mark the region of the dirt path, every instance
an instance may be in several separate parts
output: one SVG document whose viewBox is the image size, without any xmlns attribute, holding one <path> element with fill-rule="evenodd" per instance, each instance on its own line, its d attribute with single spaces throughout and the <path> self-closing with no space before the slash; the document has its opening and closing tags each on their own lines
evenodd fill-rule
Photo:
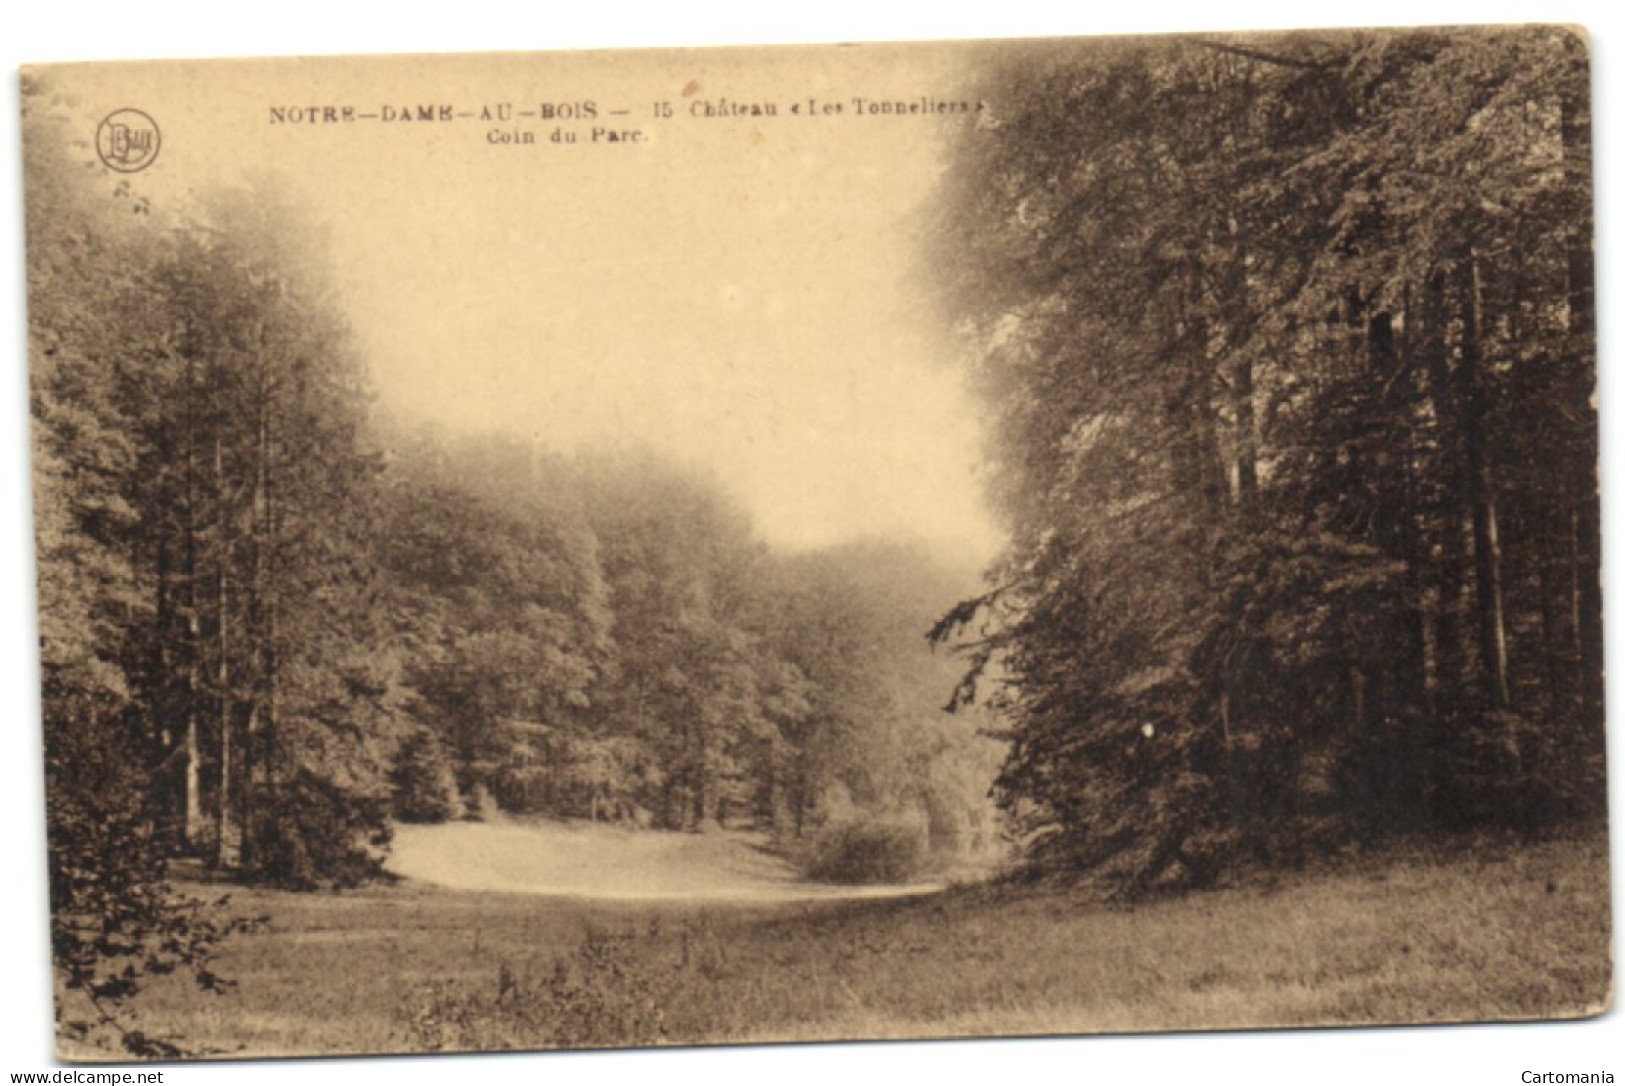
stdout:
<svg viewBox="0 0 1625 1086">
<path fill-rule="evenodd" d="M 558 823 L 459 823 L 430 826 L 398 826 L 388 868 L 399 876 L 444 888 L 635 901 L 707 901 L 753 903 L 903 896 L 936 892 L 943 887 L 935 883 L 857 887 L 812 883 L 801 880 L 790 864 L 755 847 L 747 837 L 731 834 L 697 835 Z"/>
</svg>

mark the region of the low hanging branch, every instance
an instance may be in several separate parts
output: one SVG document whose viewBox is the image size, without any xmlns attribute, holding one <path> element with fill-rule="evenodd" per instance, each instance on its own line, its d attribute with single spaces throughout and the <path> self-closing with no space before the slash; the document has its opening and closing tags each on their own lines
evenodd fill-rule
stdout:
<svg viewBox="0 0 1625 1086">
<path fill-rule="evenodd" d="M 1201 47 L 1275 66 L 1308 71 L 1329 71 L 1345 66 L 1348 58 L 1342 55 L 1319 61 L 1295 58 L 1254 48 L 1203 38 L 1190 38 L 1192 43 Z"/>
</svg>

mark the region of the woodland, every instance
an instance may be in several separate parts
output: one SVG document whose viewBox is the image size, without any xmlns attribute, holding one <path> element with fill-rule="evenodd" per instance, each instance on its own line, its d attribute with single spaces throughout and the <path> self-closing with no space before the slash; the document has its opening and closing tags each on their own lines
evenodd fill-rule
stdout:
<svg viewBox="0 0 1625 1086">
<path fill-rule="evenodd" d="M 937 635 L 978 624 L 972 669 L 955 700 L 988 700 L 1004 718 L 1011 746 L 997 789 L 1030 855 L 1054 866 L 1112 870 L 1139 889 L 1163 879 L 1201 885 L 1244 863 L 1287 864 L 1355 840 L 1494 827 L 1527 831 L 1600 817 L 1604 803 L 1589 80 L 1585 41 L 1572 28 L 1523 28 L 1014 45 L 983 76 L 993 118 L 959 143 L 939 212 L 941 298 L 993 427 L 991 497 L 1013 539 L 986 592 L 947 615 Z"/>
<path fill-rule="evenodd" d="M 149 976 L 195 966 L 205 986 L 217 982 L 204 963 L 234 926 L 166 881 L 175 860 L 231 880 L 296 890 L 352 886 L 380 876 L 393 825 L 504 815 L 584 820 L 666 831 L 758 830 L 788 848 L 835 822 L 841 848 L 950 856 L 996 843 L 986 788 L 999 756 L 980 719 L 940 712 L 959 665 L 923 638 L 938 609 L 977 582 L 915 544 L 863 541 L 790 555 L 769 551 L 736 501 L 706 473 L 637 447 L 561 455 L 504 435 L 452 435 L 378 410 L 330 281 L 323 232 L 274 181 L 209 193 L 183 211 L 157 208 L 128 185 L 108 185 L 63 135 L 48 91 L 28 91 L 30 334 L 53 943 L 65 985 L 110 1009 Z"/>
<path fill-rule="evenodd" d="M 1097 876 L 1123 894 L 1200 886 L 1388 840 L 1599 825 L 1605 810 L 1587 45 L 1565 28 L 988 45 L 973 68 L 988 113 L 954 140 L 930 218 L 927 295 L 987 419 L 990 501 L 1010 544 L 979 580 L 910 544 L 870 540 L 788 555 L 761 544 L 745 511 L 706 474 L 637 448 L 560 455 L 531 440 L 445 433 L 379 410 L 331 281 L 324 233 L 287 189 L 269 181 L 205 193 L 187 208 L 161 207 L 84 160 L 47 85 L 25 84 L 30 361 L 53 946 L 61 983 L 106 1019 L 151 976 L 183 970 L 210 988 L 215 945 L 243 926 L 172 887 L 178 859 L 231 880 L 299 890 L 354 885 L 376 876 L 394 824 L 517 814 L 686 832 L 746 826 L 791 843 L 833 826 L 865 827 L 864 849 L 912 833 L 935 855 L 976 850 L 1002 834 L 1022 871 Z M 126 1032 L 130 1052 L 164 1055 L 166 1041 Z"/>
</svg>

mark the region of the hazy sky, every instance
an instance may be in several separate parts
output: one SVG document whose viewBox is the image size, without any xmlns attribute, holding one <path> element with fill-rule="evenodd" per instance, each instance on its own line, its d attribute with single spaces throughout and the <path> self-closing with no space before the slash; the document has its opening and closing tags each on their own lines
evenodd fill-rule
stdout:
<svg viewBox="0 0 1625 1086">
<path fill-rule="evenodd" d="M 711 469 L 749 506 L 768 541 L 795 548 L 877 533 L 909 533 L 985 559 L 997 542 L 979 501 L 977 420 L 923 300 L 917 236 L 948 137 L 972 121 L 959 117 L 853 117 L 853 99 L 956 99 L 950 56 L 867 47 L 809 53 L 644 53 L 633 63 L 600 55 L 377 61 L 349 70 L 331 61 L 269 62 L 249 67 L 127 68 L 82 89 L 86 118 L 129 104 L 151 112 L 164 132 L 160 158 L 135 180 L 158 196 L 224 176 L 272 168 L 291 177 L 331 221 L 339 279 L 383 404 L 458 429 L 517 431 L 562 451 L 602 442 L 643 443 Z M 510 102 L 515 111 L 594 101 L 597 120 L 564 124 L 582 143 L 555 146 L 549 121 L 271 125 L 271 106 L 352 105 L 360 112 L 446 102 L 462 112 Z M 722 102 L 778 104 L 774 118 L 692 116 Z M 642 128 L 642 146 L 589 144 L 593 125 Z M 787 105 L 813 98 L 843 106 L 837 116 L 790 115 Z M 535 146 L 495 146 L 489 133 L 517 129 L 537 134 Z M 671 120 L 651 118 L 655 100 L 671 103 Z"/>
</svg>

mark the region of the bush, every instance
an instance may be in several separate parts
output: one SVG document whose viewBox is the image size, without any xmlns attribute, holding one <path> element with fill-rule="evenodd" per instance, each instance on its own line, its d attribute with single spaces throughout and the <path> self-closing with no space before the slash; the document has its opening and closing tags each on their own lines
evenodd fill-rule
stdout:
<svg viewBox="0 0 1625 1086">
<path fill-rule="evenodd" d="M 851 884 L 894 882 L 907 880 L 920 872 L 926 853 L 925 834 L 919 825 L 900 819 L 859 815 L 827 824 L 813 839 L 805 864 L 806 875 L 815 880 Z"/>
<path fill-rule="evenodd" d="M 538 979 L 518 973 L 505 962 L 500 965 L 495 991 L 463 982 L 433 982 L 408 992 L 399 1009 L 407 1046 L 421 1051 L 484 1051 L 518 1048 L 597 1048 L 647 1046 L 667 1041 L 664 1006 L 672 1002 L 672 992 L 686 965 L 656 961 L 645 948 L 641 955 L 634 936 L 589 931 L 575 954 L 557 959 L 552 970 Z"/>
<path fill-rule="evenodd" d="M 382 864 L 391 837 L 387 798 L 354 794 L 304 769 L 259 796 L 258 805 L 266 816 L 257 827 L 251 874 L 260 881 L 280 888 L 304 891 L 355 886 L 383 875 Z"/>
<path fill-rule="evenodd" d="M 233 984 L 213 970 L 220 943 L 234 933 L 251 930 L 255 922 L 228 915 L 225 898 L 206 902 L 177 891 L 169 880 L 166 847 L 172 838 L 145 790 L 149 782 L 141 769 L 143 751 L 109 723 L 56 697 L 48 679 L 45 691 L 48 869 L 58 1038 L 65 1056 L 104 1059 L 109 1048 L 138 1059 L 194 1058 L 208 1053 L 182 1048 L 180 1038 L 157 1036 L 136 1028 L 134 1006 L 150 980 L 170 974 L 187 975 L 199 991 L 221 994 Z"/>
</svg>

